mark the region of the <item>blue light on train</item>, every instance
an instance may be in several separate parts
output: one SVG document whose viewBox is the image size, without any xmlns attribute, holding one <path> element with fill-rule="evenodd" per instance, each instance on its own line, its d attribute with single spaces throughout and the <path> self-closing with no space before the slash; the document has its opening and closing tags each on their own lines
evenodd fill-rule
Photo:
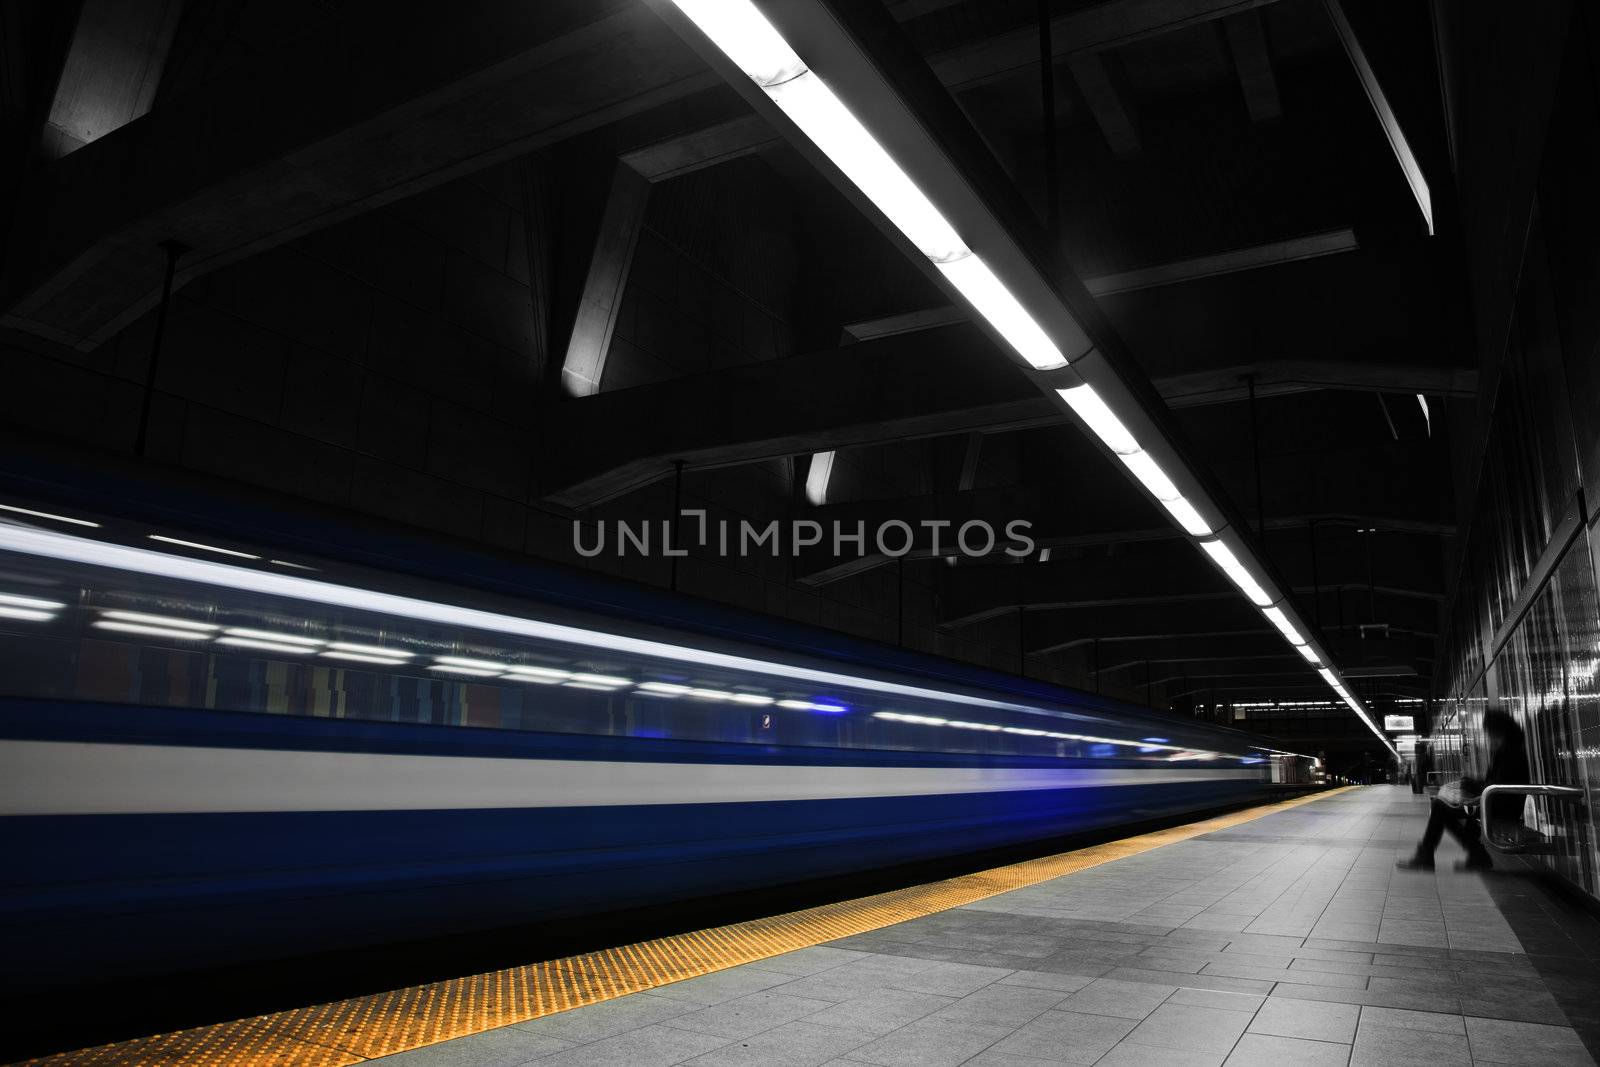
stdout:
<svg viewBox="0 0 1600 1067">
<path fill-rule="evenodd" d="M 1155 744 L 1164 744 L 1169 743 L 1169 739 L 1164 737 L 1145 737 L 1140 739 L 1146 743 Z"/>
</svg>

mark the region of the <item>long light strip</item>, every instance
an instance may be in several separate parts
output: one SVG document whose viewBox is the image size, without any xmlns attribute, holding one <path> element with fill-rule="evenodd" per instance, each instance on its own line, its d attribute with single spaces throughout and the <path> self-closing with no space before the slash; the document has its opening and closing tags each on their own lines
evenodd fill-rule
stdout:
<svg viewBox="0 0 1600 1067">
<path fill-rule="evenodd" d="M 0 605 L 0 618 L 12 619 L 22 621 L 48 621 L 56 617 L 55 612 L 46 610 Z"/>
<path fill-rule="evenodd" d="M 795 125 L 938 270 L 990 325 L 1031 365 L 1041 370 L 1063 366 L 1068 362 L 1050 337 L 872 134 L 824 82 L 789 46 L 782 36 L 749 0 L 672 0 L 675 4 Z"/>
<path fill-rule="evenodd" d="M 0 510 L 25 515 L 32 517 L 61 522 L 93 528 L 99 528 L 101 524 L 96 522 L 10 505 L 0 504 Z"/>
<path fill-rule="evenodd" d="M 170 628 L 208 632 L 219 629 L 218 625 L 169 616 L 122 610 L 108 610 L 101 612 L 104 618 L 127 622 L 139 623 Z"/>
<path fill-rule="evenodd" d="M 197 583 L 452 626 L 589 647 L 810 682 L 829 687 L 838 686 L 1053 717 L 1100 721 L 1090 716 L 822 670 L 626 636 L 336 584 L 327 581 L 246 568 L 231 564 L 96 541 L 58 532 L 0 525 L 0 549 L 51 559 Z"/>
<path fill-rule="evenodd" d="M 1278 607 L 1270 607 L 1263 610 L 1264 615 L 1283 635 L 1293 646 L 1305 646 L 1305 639 L 1293 625 L 1282 610 Z"/>
<path fill-rule="evenodd" d="M 50 611 L 58 611 L 66 606 L 62 602 L 12 594 L 0 594 L 0 605 L 22 608 Z"/>
<path fill-rule="evenodd" d="M 148 539 L 156 541 L 234 557 L 250 559 L 260 559 L 259 555 L 241 551 L 204 544 L 157 534 L 150 534 Z"/>
<path fill-rule="evenodd" d="M 1185 531 L 1194 536 L 1207 536 L 1213 531 L 1157 464 L 1139 445 L 1137 440 L 1091 385 L 1083 384 L 1078 386 L 1056 389 L 1058 394 L 1101 441 L 1124 463 L 1151 495 L 1167 509 Z"/>
<path fill-rule="evenodd" d="M 98 620 L 91 624 L 93 628 L 105 630 L 171 638 L 181 640 L 209 640 L 211 636 L 208 632 L 109 620 Z"/>
<path fill-rule="evenodd" d="M 1219 540 L 1201 541 L 1201 547 L 1248 598 L 1259 607 L 1269 606 L 1272 602 L 1256 580 L 1240 562 L 1228 546 Z"/>
</svg>

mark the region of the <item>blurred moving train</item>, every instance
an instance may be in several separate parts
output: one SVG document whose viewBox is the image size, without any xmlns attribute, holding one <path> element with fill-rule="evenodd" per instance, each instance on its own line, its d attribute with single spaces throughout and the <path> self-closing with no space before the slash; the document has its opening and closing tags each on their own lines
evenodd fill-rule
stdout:
<svg viewBox="0 0 1600 1067">
<path fill-rule="evenodd" d="M 1252 800 L 1269 780 L 1304 780 L 1306 761 L 1237 731 L 1171 721 L 1094 697 L 1038 685 L 968 684 L 959 670 L 932 674 L 677 628 L 476 589 L 338 563 L 18 501 L 0 504 L 0 846 L 8 870 L 0 894 L 3 992 L 191 969 L 631 908 L 935 858 Z"/>
</svg>

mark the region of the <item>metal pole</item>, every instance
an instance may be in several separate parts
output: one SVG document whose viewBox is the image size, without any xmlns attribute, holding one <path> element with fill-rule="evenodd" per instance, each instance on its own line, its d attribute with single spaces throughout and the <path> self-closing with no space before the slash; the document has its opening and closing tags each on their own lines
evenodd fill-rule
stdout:
<svg viewBox="0 0 1600 1067">
<path fill-rule="evenodd" d="M 136 455 L 142 457 L 146 454 L 149 426 L 159 362 L 178 259 L 189 249 L 180 243 L 172 240 L 165 240 L 160 245 L 166 254 L 166 261 L 161 300 L 159 304 L 147 372 L 147 377 L 134 449 Z"/>
<path fill-rule="evenodd" d="M 1048 0 L 1038 0 L 1037 6 L 1039 30 L 1042 138 L 1047 231 L 1053 246 L 1059 239 L 1059 198 L 1054 81 L 1054 61 L 1051 34 L 1051 6 Z"/>
<path fill-rule="evenodd" d="M 674 462 L 675 469 L 673 503 L 673 512 L 670 524 L 671 547 L 674 551 L 678 548 L 679 535 L 679 526 L 681 518 L 681 494 L 684 463 L 681 459 Z M 676 592 L 678 587 L 678 557 L 670 554 L 670 590 Z"/>
<path fill-rule="evenodd" d="M 1255 376 L 1251 375 L 1247 377 L 1249 420 L 1253 456 L 1257 511 L 1256 532 L 1259 540 L 1264 540 L 1264 508 L 1262 486 L 1261 454 L 1256 406 Z"/>
</svg>

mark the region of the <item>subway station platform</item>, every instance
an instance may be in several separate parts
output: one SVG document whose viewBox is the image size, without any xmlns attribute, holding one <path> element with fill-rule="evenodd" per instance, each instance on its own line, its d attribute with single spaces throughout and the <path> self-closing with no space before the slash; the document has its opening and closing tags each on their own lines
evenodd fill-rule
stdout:
<svg viewBox="0 0 1600 1067">
<path fill-rule="evenodd" d="M 1426 819 L 1427 801 L 1398 788 L 1369 786 L 1205 823 L 1132 846 L 1090 850 L 1065 873 L 1003 892 L 972 892 L 956 907 L 926 906 L 943 898 L 889 895 L 892 907 L 917 916 L 884 925 L 882 900 L 848 937 L 817 936 L 850 914 L 851 904 L 831 905 L 830 921 L 786 925 L 807 946 L 705 973 L 561 1011 L 542 1006 L 508 1026 L 481 1012 L 455 1029 L 477 1031 L 443 1041 L 391 1038 L 389 1046 L 419 1045 L 385 1056 L 380 1045 L 331 1047 L 302 1026 L 293 1042 L 266 1017 L 174 1042 L 132 1042 L 61 1057 L 58 1062 L 376 1062 L 398 1067 L 484 1067 L 532 1062 L 554 1065 L 954 1065 L 1032 1067 L 1053 1064 L 1213 1067 L 1220 1065 L 1536 1064 L 1545 1067 L 1593 1064 L 1600 1022 L 1600 922 L 1513 861 L 1484 876 L 1453 871 L 1460 849 L 1447 839 L 1435 873 L 1399 871 L 1393 861 L 1412 850 Z M 406 998 L 366 998 L 348 1015 L 367 1027 Z M 673 953 L 737 941 L 714 931 L 674 940 Z M 477 986 L 510 987 L 504 974 L 476 978 Z M 326 1005 L 304 1018 L 343 1018 Z"/>
</svg>

